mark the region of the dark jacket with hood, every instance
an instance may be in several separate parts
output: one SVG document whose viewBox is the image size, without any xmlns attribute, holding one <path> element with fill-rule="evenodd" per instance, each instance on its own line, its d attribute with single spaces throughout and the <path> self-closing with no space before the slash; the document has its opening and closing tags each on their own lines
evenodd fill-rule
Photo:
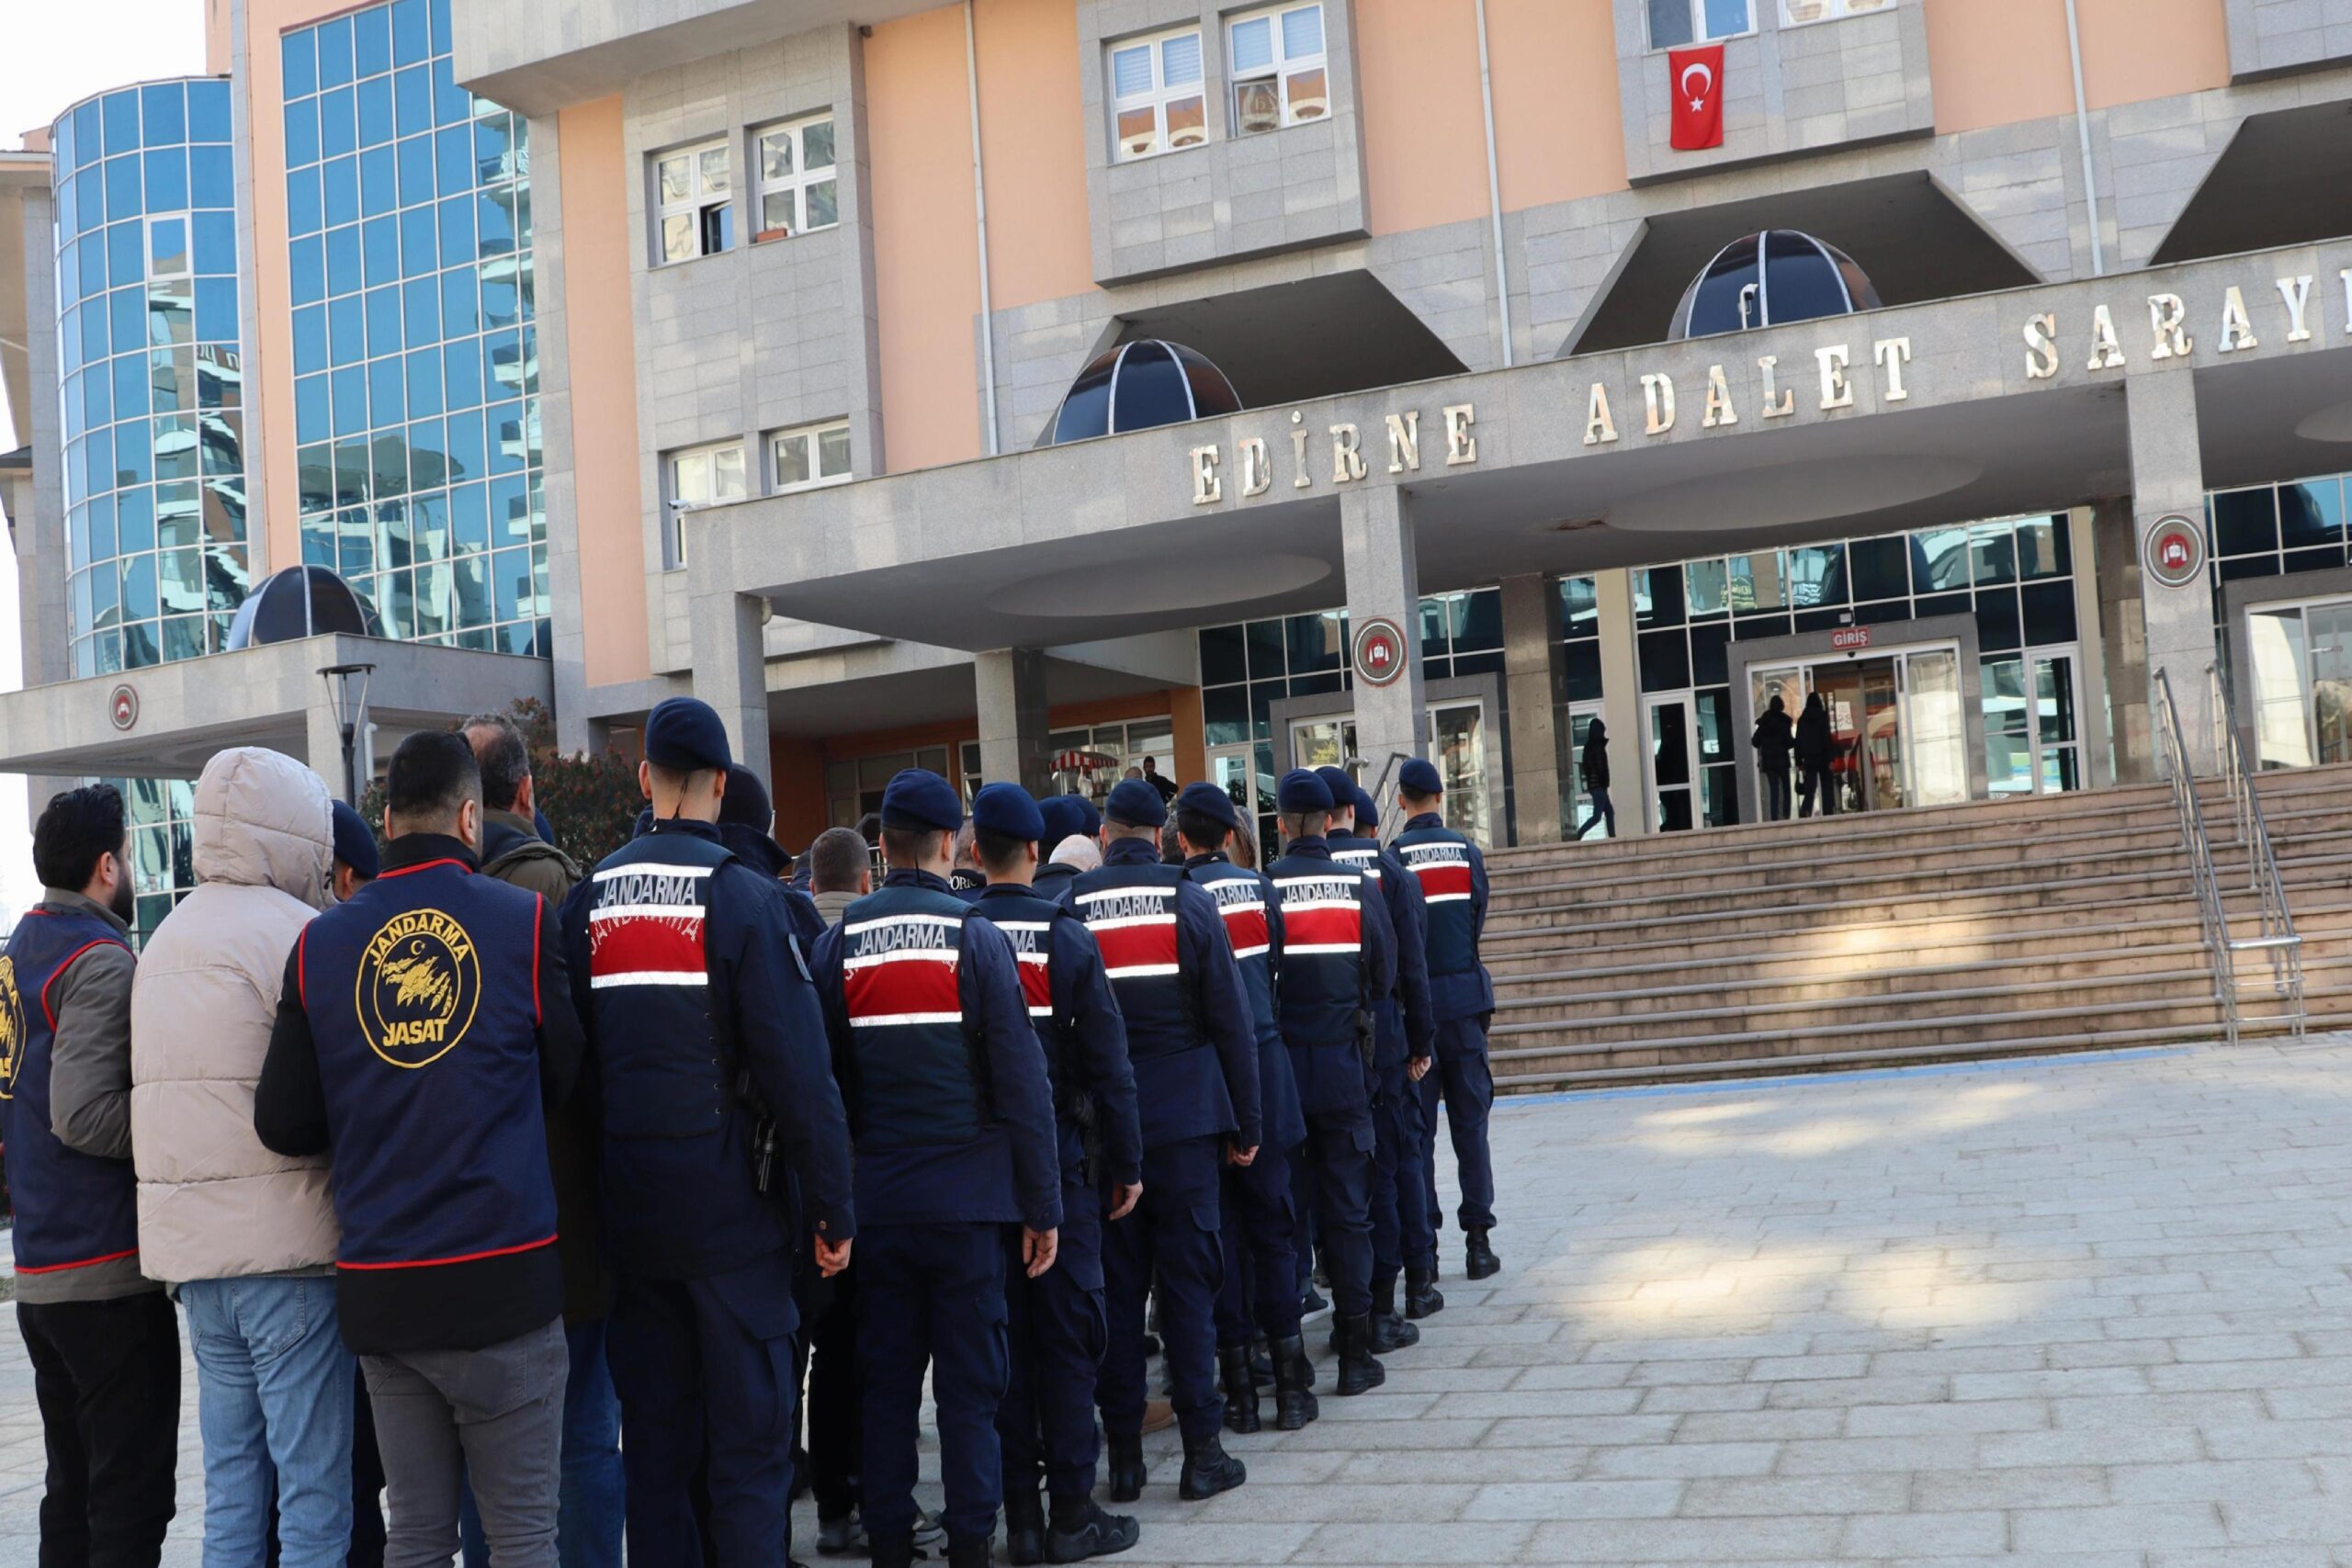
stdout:
<svg viewBox="0 0 2352 1568">
<path fill-rule="evenodd" d="M 1775 697 L 1772 706 L 1759 717 L 1751 739 L 1751 745 L 1758 754 L 1758 767 L 1766 774 L 1785 775 L 1789 771 L 1794 725 L 1779 699 Z"/>
<path fill-rule="evenodd" d="M 1587 789 L 1607 789 L 1610 784 L 1610 776 L 1605 724 L 1596 718 L 1588 730 L 1588 738 L 1582 750 L 1579 765 L 1583 784 Z"/>
<path fill-rule="evenodd" d="M 1805 705 L 1793 728 L 1793 747 L 1795 758 L 1800 766 L 1808 769 L 1826 769 L 1831 761 L 1832 740 L 1828 714 L 1817 693 L 1808 696 Z"/>
</svg>

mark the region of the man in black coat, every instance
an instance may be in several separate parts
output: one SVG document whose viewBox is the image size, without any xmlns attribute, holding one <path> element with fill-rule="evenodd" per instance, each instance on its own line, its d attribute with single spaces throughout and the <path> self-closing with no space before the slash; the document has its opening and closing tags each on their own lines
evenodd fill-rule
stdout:
<svg viewBox="0 0 2352 1568">
<path fill-rule="evenodd" d="M 1767 713 L 1759 716 L 1751 739 L 1765 792 L 1765 820 L 1774 822 L 1787 820 L 1791 807 L 1790 759 L 1793 743 L 1793 722 L 1787 714 L 1783 698 L 1777 694 L 1770 698 Z"/>
</svg>

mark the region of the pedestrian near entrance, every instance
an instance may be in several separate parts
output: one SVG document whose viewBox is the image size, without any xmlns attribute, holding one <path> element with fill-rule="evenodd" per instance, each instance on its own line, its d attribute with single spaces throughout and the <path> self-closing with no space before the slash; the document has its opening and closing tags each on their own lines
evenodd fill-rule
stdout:
<svg viewBox="0 0 2352 1568">
<path fill-rule="evenodd" d="M 1046 1070 L 1006 939 L 947 887 L 954 835 L 964 816 L 954 788 L 937 775 L 911 768 L 897 773 L 884 791 L 882 842 L 888 871 L 881 888 L 852 905 L 817 949 L 816 977 L 854 1142 L 856 1199 L 863 1230 L 858 1259 L 863 1391 L 865 1524 L 876 1568 L 905 1568 L 913 1559 L 920 1405 L 926 1363 L 932 1371 L 952 1568 L 978 1568 L 988 1562 L 1003 1484 L 996 1418 L 1007 1388 L 1005 1266 L 1011 1250 L 1032 1280 L 1054 1267 L 1061 1219 L 1061 1175 Z"/>
<path fill-rule="evenodd" d="M 1606 824 L 1606 837 L 1613 839 L 1617 836 L 1616 819 L 1610 794 L 1611 780 L 1605 722 L 1597 716 L 1590 721 L 1578 762 L 1580 782 L 1591 803 L 1591 815 L 1576 831 L 1574 838 L 1578 841 L 1596 826 Z"/>
<path fill-rule="evenodd" d="M 1413 758 L 1399 770 L 1399 798 L 1408 815 L 1405 829 L 1394 841 L 1394 850 L 1421 887 L 1427 908 L 1427 952 L 1432 1005 L 1437 1022 L 1437 1068 L 1418 1083 L 1424 1121 L 1422 1172 L 1430 1213 L 1439 1213 L 1434 1159 L 1436 1114 L 1442 1097 L 1456 1161 L 1461 1200 L 1457 1219 L 1464 1235 L 1466 1276 L 1474 1280 L 1490 1276 L 1500 1269 L 1487 1239 L 1494 1224 L 1494 1182 L 1488 1132 L 1493 1093 L 1487 1031 L 1495 1007 L 1491 981 L 1480 960 L 1479 946 L 1487 908 L 1488 883 L 1479 846 L 1443 823 L 1442 778 L 1434 764 Z M 1422 1283 L 1408 1274 L 1408 1303 Z"/>
<path fill-rule="evenodd" d="M 811 902 L 827 926 L 836 925 L 848 905 L 872 891 L 871 853 L 863 838 L 852 829 L 832 828 L 819 835 L 802 858 L 810 872 Z"/>
<path fill-rule="evenodd" d="M 1776 694 L 1770 698 L 1766 713 L 1759 716 L 1750 741 L 1757 755 L 1757 764 L 1765 793 L 1765 820 L 1776 822 L 1788 819 L 1791 806 L 1790 757 L 1794 744 L 1793 721 L 1788 716 L 1783 697 Z"/>
<path fill-rule="evenodd" d="M 482 827 L 480 768 L 462 736 L 431 730 L 409 736 L 390 759 L 384 820 L 390 844 L 380 877 L 309 924 L 288 959 L 275 1025 L 254 1100 L 254 1129 L 266 1146 L 294 1158 L 326 1152 L 340 1233 L 337 1292 L 343 1337 L 365 1365 L 387 1478 L 390 1568 L 447 1562 L 458 1550 L 460 1473 L 470 1480 L 494 1562 L 555 1568 L 563 1397 L 570 1362 L 560 1321 L 564 1290 L 542 1111 L 571 1092 L 582 1043 L 551 909 L 540 897 L 476 874 Z"/>
<path fill-rule="evenodd" d="M 1817 794 L 1822 816 L 1835 816 L 1838 812 L 1838 784 L 1832 770 L 1835 750 L 1829 716 L 1819 692 L 1810 694 L 1793 728 L 1793 757 L 1800 774 L 1801 784 L 1798 815 L 1801 818 L 1812 817 Z"/>
<path fill-rule="evenodd" d="M 181 1367 L 176 1319 L 160 1284 L 142 1274 L 132 1157 L 130 1017 L 135 967 L 127 939 L 134 904 L 124 803 L 114 787 L 98 784 L 55 795 L 34 827 L 32 856 L 43 896 L 17 922 L 0 958 L 0 1032 L 7 1093 L 0 1101 L 0 1127 L 14 1215 L 17 1317 L 33 1372 L 47 1460 L 39 1554 L 43 1564 L 153 1568 L 174 1512 Z"/>
<path fill-rule="evenodd" d="M 333 814 L 327 787 L 306 765 L 259 747 L 223 750 L 209 759 L 195 786 L 191 859 L 199 884 L 148 941 L 132 985 L 130 1131 L 138 1172 L 141 1268 L 174 1286 L 186 1311 L 198 1371 L 208 1560 L 258 1564 L 267 1553 L 273 1489 L 279 1562 L 287 1568 L 341 1568 L 351 1540 L 355 1359 L 339 1337 L 334 1269 L 338 1236 L 323 1157 L 288 1161 L 263 1146 L 254 1130 L 253 1109 L 290 950 L 330 894 Z"/>
</svg>

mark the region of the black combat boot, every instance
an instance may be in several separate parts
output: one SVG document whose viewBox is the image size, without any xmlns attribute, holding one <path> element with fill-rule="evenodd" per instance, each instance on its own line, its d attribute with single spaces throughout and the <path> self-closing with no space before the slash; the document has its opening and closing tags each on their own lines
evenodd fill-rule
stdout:
<svg viewBox="0 0 2352 1568">
<path fill-rule="evenodd" d="M 949 1536 L 946 1561 L 949 1568 L 989 1568 L 992 1561 L 993 1533 L 980 1536 Z"/>
<path fill-rule="evenodd" d="M 1337 1319 L 1333 1339 L 1340 1357 L 1337 1377 L 1337 1393 L 1342 1396 L 1352 1396 L 1365 1393 L 1385 1382 L 1385 1368 L 1374 1356 L 1372 1348 L 1372 1320 L 1368 1314 Z"/>
<path fill-rule="evenodd" d="M 1488 1244 L 1488 1228 L 1476 1227 L 1465 1231 L 1465 1271 L 1468 1278 L 1475 1280 L 1490 1277 L 1500 1269 L 1501 1264 Z"/>
<path fill-rule="evenodd" d="M 1132 1517 L 1112 1515 L 1088 1497 L 1074 1499 L 1056 1497 L 1052 1500 L 1052 1522 L 1046 1544 L 1048 1561 L 1058 1565 L 1125 1551 L 1136 1543 L 1139 1534 L 1137 1521 Z"/>
<path fill-rule="evenodd" d="M 1184 1438 L 1185 1456 L 1180 1480 L 1180 1497 L 1186 1501 L 1200 1501 L 1244 1484 L 1248 1475 L 1243 1462 L 1227 1453 L 1215 1431 L 1196 1440 L 1188 1435 Z"/>
<path fill-rule="evenodd" d="M 1140 1446 L 1140 1436 L 1106 1434 L 1108 1494 L 1114 1502 L 1129 1502 L 1139 1498 L 1144 1485 L 1145 1467 Z"/>
<path fill-rule="evenodd" d="M 1442 1310 L 1445 1303 L 1442 1293 L 1437 1288 L 1435 1269 L 1408 1269 L 1406 1273 L 1404 1316 L 1415 1320 L 1428 1317 Z"/>
<path fill-rule="evenodd" d="M 1045 1561 L 1046 1551 L 1044 1506 L 1038 1493 L 1025 1486 L 1007 1492 L 1003 1503 L 1009 1561 L 1018 1568 L 1029 1568 Z"/>
<path fill-rule="evenodd" d="M 1302 1338 L 1295 1336 L 1272 1345 L 1276 1397 L 1277 1428 L 1283 1430 L 1296 1430 L 1320 1415 L 1318 1403 L 1312 1390 L 1313 1368 L 1306 1355 Z"/>
<path fill-rule="evenodd" d="M 1257 1389 L 1252 1378 L 1250 1349 L 1246 1344 L 1220 1349 L 1219 1358 L 1225 1405 L 1224 1425 L 1235 1434 L 1250 1434 L 1261 1430 Z"/>
<path fill-rule="evenodd" d="M 1397 1314 L 1396 1309 L 1396 1280 L 1392 1277 L 1385 1284 L 1374 1287 L 1370 1319 L 1372 1328 L 1371 1351 L 1385 1353 L 1418 1344 L 1420 1337 L 1419 1328 Z"/>
</svg>

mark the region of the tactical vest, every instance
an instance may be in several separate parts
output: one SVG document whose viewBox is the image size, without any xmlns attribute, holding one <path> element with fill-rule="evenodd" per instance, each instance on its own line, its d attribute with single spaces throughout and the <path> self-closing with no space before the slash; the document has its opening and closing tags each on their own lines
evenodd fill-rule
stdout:
<svg viewBox="0 0 2352 1568">
<path fill-rule="evenodd" d="M 460 861 L 441 860 L 392 869 L 311 922 L 298 943 L 298 987 L 312 1034 L 328 1114 L 342 1268 L 387 1269 L 452 1263 L 528 1250 L 553 1243 L 558 1227 L 545 1139 L 537 1036 L 540 897 L 474 874 Z"/>
<path fill-rule="evenodd" d="M 712 885 L 720 867 L 737 857 L 724 844 L 688 831 L 640 835 L 609 857 L 591 874 L 588 915 L 591 1021 L 606 1138 L 670 1139 L 705 1135 L 720 1129 L 731 1102 L 728 1084 L 733 1062 L 723 1059 L 712 1042 L 732 1039 L 725 1021 L 714 1019 L 707 939 Z"/>
<path fill-rule="evenodd" d="M 976 912 L 1004 934 L 1012 949 L 1025 1007 L 1039 1040 L 1048 1070 L 1066 1178 L 1076 1176 L 1087 1155 L 1086 1140 L 1095 1125 L 1095 1105 L 1081 1078 L 1065 1022 L 1057 1017 L 1052 933 L 1054 921 L 1074 919 L 1070 910 L 1025 888 L 1016 892 L 998 889 L 975 904 Z"/>
<path fill-rule="evenodd" d="M 1292 1046 L 1369 1043 L 1370 983 L 1363 944 L 1363 899 L 1376 895 L 1368 877 L 1356 867 L 1320 858 L 1285 855 L 1267 869 L 1280 900 L 1285 942 L 1276 996 L 1284 1040 Z"/>
<path fill-rule="evenodd" d="M 1471 846 L 1462 835 L 1442 826 L 1408 829 L 1395 840 L 1393 847 L 1408 871 L 1419 880 L 1427 909 L 1427 964 L 1432 976 L 1470 973 L 1479 965 L 1473 895 Z"/>
<path fill-rule="evenodd" d="M 135 1175 L 131 1161 L 96 1157 L 64 1146 L 53 1131 L 51 1105 L 51 1053 L 56 1024 L 51 992 L 54 980 L 71 962 L 98 944 L 127 945 L 115 927 L 95 914 L 32 910 L 18 921 L 0 958 L 0 1139 L 5 1141 L 7 1182 L 15 1209 L 13 1245 L 17 1271 L 28 1274 L 67 1270 L 133 1257 L 138 1247 Z"/>
<path fill-rule="evenodd" d="M 974 910 L 952 893 L 922 886 L 887 886 L 848 905 L 840 926 L 843 1008 L 851 1032 L 847 1096 L 853 1133 L 863 1151 L 967 1143 L 981 1136 L 989 1118 L 989 1100 L 979 1063 L 966 1027 L 960 977 L 967 919 Z"/>
<path fill-rule="evenodd" d="M 1071 884 L 1070 905 L 1096 940 L 1125 1022 L 1130 1057 L 1136 1064 L 1208 1048 L 1180 972 L 1179 891 L 1185 878 L 1181 868 L 1156 863 L 1122 863 L 1086 871 Z"/>
</svg>

